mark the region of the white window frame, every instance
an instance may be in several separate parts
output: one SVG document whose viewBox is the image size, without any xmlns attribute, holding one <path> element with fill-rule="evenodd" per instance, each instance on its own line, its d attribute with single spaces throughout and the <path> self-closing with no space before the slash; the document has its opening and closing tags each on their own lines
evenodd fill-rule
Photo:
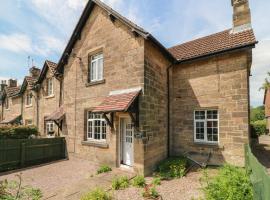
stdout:
<svg viewBox="0 0 270 200">
<path fill-rule="evenodd" d="M 107 124 L 106 120 L 102 117 L 102 114 L 95 114 L 90 111 L 88 111 L 87 116 L 87 130 L 86 135 L 87 141 L 91 141 L 106 142 L 107 134 Z M 95 122 L 96 122 L 99 121 L 99 125 L 100 131 L 101 132 L 97 133 L 95 131 L 97 127 L 96 128 Z M 99 139 L 94 137 L 96 136 L 94 135 L 99 135 Z M 104 135 L 105 135 L 105 138 L 101 137 Z M 103 126 L 105 123 L 105 127 Z"/>
<path fill-rule="evenodd" d="M 26 96 L 26 101 L 25 105 L 28 106 L 32 106 L 32 98 L 31 93 L 27 93 Z"/>
<path fill-rule="evenodd" d="M 104 58 L 103 53 L 97 53 L 99 54 L 92 55 L 90 60 L 89 67 L 89 81 L 92 82 L 102 81 L 103 79 L 104 62 Z"/>
<path fill-rule="evenodd" d="M 52 96 L 54 93 L 53 88 L 54 90 L 53 83 L 53 78 L 48 78 L 47 81 L 47 96 Z"/>
<path fill-rule="evenodd" d="M 205 110 L 194 110 L 194 142 L 196 143 L 200 143 L 215 144 L 219 144 L 219 132 L 220 134 L 219 127 L 219 110 L 217 109 L 209 109 Z M 209 141 L 207 135 L 207 122 L 209 122 L 210 121 L 216 121 L 217 123 L 217 141 Z M 197 139 L 196 136 L 196 122 L 203 122 L 204 124 L 204 139 Z M 207 119 L 207 111 L 217 111 L 217 119 Z M 199 111 L 203 111 L 205 112 L 205 116 L 204 119 L 196 119 L 196 117 L 195 113 Z"/>
<path fill-rule="evenodd" d="M 54 132 L 54 122 L 52 121 L 47 121 L 46 124 L 46 134 L 49 135 L 49 133 Z"/>
</svg>

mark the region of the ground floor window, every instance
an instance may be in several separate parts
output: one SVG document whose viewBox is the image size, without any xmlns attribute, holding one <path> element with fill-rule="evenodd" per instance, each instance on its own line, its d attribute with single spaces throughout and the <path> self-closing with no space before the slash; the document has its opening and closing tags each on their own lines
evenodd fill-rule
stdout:
<svg viewBox="0 0 270 200">
<path fill-rule="evenodd" d="M 96 114 L 89 112 L 88 111 L 87 122 L 87 140 L 95 140 L 102 141 L 106 140 L 106 130 L 107 128 L 106 121 L 102 116 L 102 114 Z"/>
<path fill-rule="evenodd" d="M 49 135 L 53 135 L 54 133 L 54 122 L 53 121 L 50 121 L 46 122 L 46 133 Z"/>
<path fill-rule="evenodd" d="M 33 120 L 29 119 L 27 120 L 25 120 L 25 125 L 28 126 L 33 125 Z"/>
<path fill-rule="evenodd" d="M 215 143 L 218 143 L 219 137 L 219 119 L 218 110 L 198 110 L 194 112 L 194 137 L 195 142 Z"/>
</svg>

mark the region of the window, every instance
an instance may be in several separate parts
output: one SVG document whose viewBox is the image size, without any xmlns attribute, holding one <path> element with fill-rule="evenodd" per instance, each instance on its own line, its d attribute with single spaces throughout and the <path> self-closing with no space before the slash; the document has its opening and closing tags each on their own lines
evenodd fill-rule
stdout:
<svg viewBox="0 0 270 200">
<path fill-rule="evenodd" d="M 89 65 L 90 65 L 89 68 L 89 81 L 92 82 L 99 81 L 103 80 L 103 54 L 101 53 L 93 56 L 91 56 L 91 57 Z"/>
<path fill-rule="evenodd" d="M 31 93 L 27 93 L 26 98 L 26 106 L 31 106 L 32 104 L 32 94 Z"/>
<path fill-rule="evenodd" d="M 5 102 L 5 109 L 8 110 L 9 108 L 9 99 L 10 98 L 6 97 Z"/>
<path fill-rule="evenodd" d="M 102 116 L 101 114 L 94 114 L 90 112 L 88 112 L 87 121 L 87 140 L 95 140 L 102 141 L 106 140 L 106 129 L 107 129 L 106 125 L 106 121 Z"/>
<path fill-rule="evenodd" d="M 46 132 L 47 134 L 51 134 L 54 133 L 54 122 L 52 121 L 50 121 L 46 123 Z"/>
<path fill-rule="evenodd" d="M 25 120 L 25 125 L 28 126 L 33 125 L 33 121 L 31 120 Z"/>
<path fill-rule="evenodd" d="M 219 118 L 217 110 L 200 110 L 194 112 L 194 132 L 195 142 L 217 143 L 218 143 L 219 137 L 219 124 L 218 126 L 219 121 L 218 118 Z"/>
<path fill-rule="evenodd" d="M 47 96 L 52 96 L 53 94 L 53 80 L 54 79 L 50 78 L 48 79 L 47 80 Z"/>
</svg>

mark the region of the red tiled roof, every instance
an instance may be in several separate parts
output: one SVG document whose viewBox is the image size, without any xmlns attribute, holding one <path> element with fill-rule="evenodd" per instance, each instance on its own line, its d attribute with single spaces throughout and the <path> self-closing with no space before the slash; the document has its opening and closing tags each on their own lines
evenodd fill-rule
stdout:
<svg viewBox="0 0 270 200">
<path fill-rule="evenodd" d="M 65 114 L 63 107 L 62 106 L 59 108 L 50 115 L 45 118 L 45 121 L 57 121 L 62 119 Z"/>
<path fill-rule="evenodd" d="M 30 88 L 33 88 L 37 80 L 36 78 L 30 76 L 26 76 L 25 78 Z"/>
<path fill-rule="evenodd" d="M 4 120 L 0 122 L 0 124 L 8 124 L 19 123 L 20 118 L 21 120 L 21 115 L 16 115 L 18 116 L 12 116 L 7 119 Z"/>
<path fill-rule="evenodd" d="M 18 95 L 20 91 L 20 87 L 6 87 L 5 90 L 7 96 L 10 97 Z"/>
<path fill-rule="evenodd" d="M 111 95 L 107 96 L 103 102 L 98 106 L 94 108 L 92 112 L 96 113 L 113 112 L 127 111 L 129 107 L 136 98 L 139 95 L 140 91 L 135 91 L 137 92 L 132 92 L 128 93 Z"/>
<path fill-rule="evenodd" d="M 217 53 L 222 51 L 250 45 L 255 44 L 256 42 L 255 36 L 253 31 L 252 29 L 244 31 L 237 33 L 231 33 L 231 29 L 201 38 L 192 41 L 179 45 L 173 47 L 168 49 L 171 54 L 178 60 L 181 61 L 190 59 L 211 54 L 213 53 Z"/>
</svg>

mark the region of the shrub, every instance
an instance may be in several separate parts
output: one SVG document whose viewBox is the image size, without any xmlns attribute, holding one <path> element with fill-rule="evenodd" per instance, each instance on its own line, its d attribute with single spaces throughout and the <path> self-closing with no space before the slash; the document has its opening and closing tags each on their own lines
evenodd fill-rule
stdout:
<svg viewBox="0 0 270 200">
<path fill-rule="evenodd" d="M 120 176 L 122 177 L 117 177 L 113 179 L 112 184 L 112 188 L 115 190 L 124 189 L 129 187 L 129 180 L 127 176 Z"/>
<path fill-rule="evenodd" d="M 163 161 L 158 165 L 157 172 L 159 176 L 163 179 L 174 178 L 180 178 L 184 176 L 185 174 L 186 169 L 187 165 L 187 159 L 184 157 L 176 157 L 174 158 L 169 158 Z"/>
<path fill-rule="evenodd" d="M 267 130 L 266 125 L 267 127 L 267 123 L 266 120 L 261 120 L 257 121 L 251 122 L 251 134 L 253 138 L 255 138 L 261 135 L 262 135 L 266 134 Z"/>
<path fill-rule="evenodd" d="M 112 196 L 107 192 L 103 189 L 99 188 L 97 188 L 95 189 L 81 198 L 81 200 L 112 200 Z"/>
<path fill-rule="evenodd" d="M 144 188 L 144 190 L 142 194 L 143 197 L 146 198 L 156 199 L 160 196 L 156 189 L 153 185 L 146 185 Z"/>
<path fill-rule="evenodd" d="M 152 184 L 158 186 L 156 185 L 161 185 L 161 178 L 159 177 L 155 177 L 152 182 Z"/>
<path fill-rule="evenodd" d="M 38 134 L 38 131 L 36 127 L 32 126 L 1 126 L 0 129 L 0 139 L 27 139 L 34 135 L 35 136 L 39 135 Z"/>
<path fill-rule="evenodd" d="M 113 170 L 109 167 L 110 166 L 105 165 L 101 166 L 97 171 L 97 175 L 98 174 L 109 172 Z"/>
<path fill-rule="evenodd" d="M 252 187 L 249 177 L 244 169 L 236 167 L 230 165 L 226 165 L 220 169 L 218 173 L 218 175 L 211 179 L 210 180 L 206 172 L 203 182 L 206 183 L 206 187 L 202 190 L 204 190 L 206 199 L 209 200 L 223 199 L 230 200 L 253 200 Z"/>
<path fill-rule="evenodd" d="M 147 184 L 144 183 L 146 182 L 144 176 L 140 175 L 137 175 L 137 176 L 133 178 L 132 183 L 133 186 L 136 187 L 143 187 Z"/>
</svg>

